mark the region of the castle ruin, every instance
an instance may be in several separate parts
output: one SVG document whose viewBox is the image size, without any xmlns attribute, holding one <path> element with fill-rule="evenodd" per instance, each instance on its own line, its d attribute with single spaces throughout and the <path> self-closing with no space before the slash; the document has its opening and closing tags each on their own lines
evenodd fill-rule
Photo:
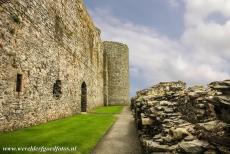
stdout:
<svg viewBox="0 0 230 154">
<path fill-rule="evenodd" d="M 81 112 L 85 112 L 96 106 L 121 104 L 126 106 L 129 102 L 129 64 L 128 47 L 123 44 L 115 42 L 103 42 L 100 37 L 100 30 L 96 28 L 84 5 L 82 0 L 34 0 L 30 1 L 22 0 L 1 0 L 0 3 L 0 101 L 0 131 L 7 131 L 47 122 L 48 121 L 65 117 Z"/>
</svg>

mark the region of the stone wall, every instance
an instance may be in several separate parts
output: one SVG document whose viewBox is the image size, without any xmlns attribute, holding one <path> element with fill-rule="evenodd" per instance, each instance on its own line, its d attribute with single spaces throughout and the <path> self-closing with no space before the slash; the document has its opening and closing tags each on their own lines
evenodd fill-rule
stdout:
<svg viewBox="0 0 230 154">
<path fill-rule="evenodd" d="M 109 105 L 108 98 L 108 84 L 109 80 L 108 75 L 108 60 L 106 52 L 104 52 L 103 61 L 104 68 L 103 72 L 104 86 L 104 105 L 107 106 Z"/>
<path fill-rule="evenodd" d="M 24 0 L 6 0 L 0 2 L 0 99 L 0 131 L 5 131 L 37 124 L 64 117 L 80 112 L 81 96 L 81 85 L 85 80 L 87 88 L 88 109 L 96 106 L 103 105 L 103 94 L 104 90 L 103 85 L 103 55 L 102 44 L 100 38 L 100 31 L 95 27 L 84 6 L 82 0 L 34 0 L 30 1 Z M 127 56 L 123 57 L 126 65 Z"/>
<path fill-rule="evenodd" d="M 127 45 L 121 43 L 113 42 L 109 42 L 107 41 L 103 43 L 104 47 L 104 52 L 106 53 L 108 61 L 108 101 L 110 105 L 119 104 L 120 104 L 124 105 L 129 103 L 129 53 Z"/>
<path fill-rule="evenodd" d="M 230 80 L 212 82 L 208 87 L 200 86 L 195 86 L 186 88 L 184 83 L 180 81 L 178 82 L 174 82 L 160 83 L 148 89 L 137 92 L 137 95 L 132 100 L 131 107 L 134 116 L 140 139 L 145 154 L 156 153 L 172 153 L 183 154 L 192 153 L 196 154 L 201 153 L 208 154 L 212 153 L 214 154 L 219 153 L 230 154 L 230 122 L 229 118 L 230 112 L 230 97 L 229 93 L 230 87 Z"/>
</svg>

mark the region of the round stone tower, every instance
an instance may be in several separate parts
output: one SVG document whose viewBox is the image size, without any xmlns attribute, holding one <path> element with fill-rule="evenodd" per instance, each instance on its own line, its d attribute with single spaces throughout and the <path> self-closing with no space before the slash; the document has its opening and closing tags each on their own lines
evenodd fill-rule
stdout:
<svg viewBox="0 0 230 154">
<path fill-rule="evenodd" d="M 104 43 L 103 41 L 104 48 L 104 52 L 106 56 L 107 60 L 107 65 L 108 75 L 107 79 L 108 85 L 108 105 L 115 105 L 119 104 L 121 105 L 125 105 L 129 104 L 129 50 L 127 45 L 121 43 L 115 42 L 111 42 L 105 41 Z"/>
</svg>

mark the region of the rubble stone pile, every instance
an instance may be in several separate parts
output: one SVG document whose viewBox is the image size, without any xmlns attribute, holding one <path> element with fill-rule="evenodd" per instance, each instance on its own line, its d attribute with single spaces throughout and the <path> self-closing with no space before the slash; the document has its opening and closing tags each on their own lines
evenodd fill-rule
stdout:
<svg viewBox="0 0 230 154">
<path fill-rule="evenodd" d="M 141 142 L 143 147 L 144 153 L 195 153 L 193 154 L 202 153 L 210 154 L 221 153 L 230 153 L 230 140 L 228 119 L 223 121 L 225 113 L 230 117 L 227 113 L 229 111 L 226 105 L 230 107 L 230 97 L 229 93 L 230 85 L 230 81 L 218 82 L 212 83 L 206 88 L 202 86 L 197 86 L 186 88 L 186 83 L 179 81 L 177 82 L 162 82 L 148 89 L 137 92 L 137 96 L 131 99 L 131 108 L 133 112 Z"/>
<path fill-rule="evenodd" d="M 230 123 L 230 80 L 224 80 L 226 81 L 213 82 L 208 85 L 210 89 L 212 89 L 214 92 L 214 94 L 210 96 L 207 100 L 210 103 L 214 105 L 214 109 L 216 114 L 218 118 L 228 123 Z"/>
<path fill-rule="evenodd" d="M 209 96 L 211 96 L 215 93 L 210 89 L 206 88 L 203 86 L 195 86 L 191 87 L 187 88 L 189 89 L 185 89 L 185 96 L 183 99 L 179 100 L 179 109 L 183 116 L 183 119 L 185 119 L 190 122 L 195 123 L 210 121 L 215 119 L 215 115 L 213 109 L 213 105 L 208 103 L 206 99 Z"/>
</svg>

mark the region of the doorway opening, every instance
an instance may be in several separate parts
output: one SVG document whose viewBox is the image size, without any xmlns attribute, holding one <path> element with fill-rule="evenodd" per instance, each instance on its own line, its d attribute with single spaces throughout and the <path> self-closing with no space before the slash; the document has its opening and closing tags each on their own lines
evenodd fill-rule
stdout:
<svg viewBox="0 0 230 154">
<path fill-rule="evenodd" d="M 87 110 L 87 86 L 85 82 L 83 82 L 81 86 L 81 112 L 86 112 Z"/>
</svg>

